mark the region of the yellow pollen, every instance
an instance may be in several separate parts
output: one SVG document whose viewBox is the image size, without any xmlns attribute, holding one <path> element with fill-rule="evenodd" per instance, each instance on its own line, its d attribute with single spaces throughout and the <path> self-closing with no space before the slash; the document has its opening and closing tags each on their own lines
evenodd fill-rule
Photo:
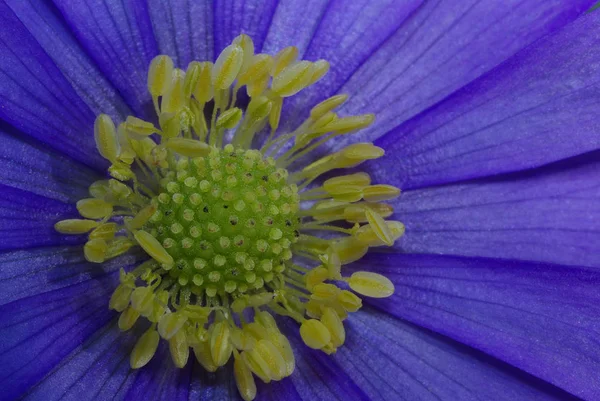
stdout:
<svg viewBox="0 0 600 401">
<path fill-rule="evenodd" d="M 390 246 L 405 233 L 402 223 L 388 219 L 394 208 L 386 202 L 400 196 L 400 188 L 374 183 L 366 172 L 338 175 L 323 181 L 320 177 L 334 170 L 351 168 L 384 155 L 384 150 L 370 143 L 356 143 L 299 167 L 319 146 L 340 135 L 350 135 L 373 124 L 375 115 L 339 116 L 335 110 L 349 99 L 344 93 L 333 96 L 313 107 L 303 123 L 291 132 L 280 132 L 280 120 L 285 100 L 319 81 L 329 71 L 329 62 L 298 60 L 298 49 L 292 46 L 272 55 L 255 53 L 251 37 L 242 34 L 221 52 L 214 63 L 193 61 L 186 69 L 176 68 L 168 55 L 157 56 L 149 66 L 148 85 L 159 125 L 131 115 L 117 126 L 108 115 L 97 116 L 93 132 L 99 153 L 112 164 L 107 171 L 112 178 L 91 183 L 89 197 L 76 203 L 82 218 L 58 221 L 54 228 L 63 234 L 89 235 L 82 252 L 89 262 L 102 263 L 138 246 L 149 258 L 130 272 L 120 270 L 120 282 L 109 300 L 109 307 L 119 312 L 118 327 L 125 332 L 142 320 L 151 323 L 130 354 L 130 366 L 135 369 L 145 366 L 154 356 L 161 340 L 167 341 L 174 366 L 185 367 L 191 355 L 210 373 L 233 360 L 233 375 L 243 400 L 254 400 L 257 392 L 255 377 L 267 383 L 292 375 L 296 362 L 288 339 L 279 331 L 274 314 L 297 321 L 300 335 L 306 346 L 331 354 L 344 344 L 346 336 L 344 321 L 362 306 L 361 296 L 380 298 L 393 295 L 394 284 L 382 275 L 362 270 L 347 276 L 344 266 L 363 257 L 371 247 Z M 237 103 L 238 91 L 244 88 L 251 99 L 245 107 Z"/>
</svg>

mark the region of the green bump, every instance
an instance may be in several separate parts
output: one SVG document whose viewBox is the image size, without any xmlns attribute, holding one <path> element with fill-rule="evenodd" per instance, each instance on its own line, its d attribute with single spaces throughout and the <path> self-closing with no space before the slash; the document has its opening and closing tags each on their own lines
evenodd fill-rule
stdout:
<svg viewBox="0 0 600 401">
<path fill-rule="evenodd" d="M 252 289 L 258 290 L 285 270 L 284 262 L 292 255 L 283 251 L 296 241 L 295 231 L 299 223 L 294 215 L 298 208 L 299 200 L 296 187 L 286 184 L 287 171 L 276 167 L 272 159 L 263 159 L 261 153 L 255 150 L 233 149 L 229 146 L 224 150 L 213 148 L 209 156 L 179 161 L 174 171 L 166 172 L 159 195 L 155 199 L 158 210 L 143 229 L 153 233 L 175 262 L 169 274 L 180 286 L 206 292 L 208 296 L 219 293 L 240 294 Z"/>
</svg>

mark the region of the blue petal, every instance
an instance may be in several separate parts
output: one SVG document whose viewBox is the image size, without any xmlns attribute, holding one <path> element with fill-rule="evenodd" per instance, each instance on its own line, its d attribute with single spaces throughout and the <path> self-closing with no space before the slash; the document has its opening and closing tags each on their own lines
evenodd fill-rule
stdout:
<svg viewBox="0 0 600 401">
<path fill-rule="evenodd" d="M 332 357 L 341 370 L 345 372 L 374 400 L 500 400 L 565 400 L 574 398 L 559 389 L 471 348 L 389 316 L 366 306 L 347 320 L 347 343 Z"/>
<path fill-rule="evenodd" d="M 120 93 L 125 101 L 136 115 L 143 117 L 152 115 L 153 109 L 150 96 L 147 91 L 146 80 L 147 69 L 151 60 L 158 52 L 146 3 L 140 0 L 133 0 L 125 2 L 120 0 L 91 0 L 80 2 L 76 2 L 64 0 L 53 0 L 82 46 L 96 63 L 98 67 Z"/>
<path fill-rule="evenodd" d="M 177 66 L 184 68 L 193 60 L 201 61 L 205 60 L 212 61 L 214 48 L 213 29 L 213 2 L 188 0 L 149 0 L 149 11 L 160 53 L 170 55 Z"/>
<path fill-rule="evenodd" d="M 82 100 L 65 77 L 37 41 L 19 20 L 8 6 L 0 3 L 0 52 L 2 56 L 0 60 L 0 117 L 29 136 L 46 144 L 50 147 L 94 168 L 100 168 L 106 164 L 96 152 L 92 134 L 94 114 Z"/>
<path fill-rule="evenodd" d="M 571 265 L 600 266 L 600 239 L 598 222 L 600 218 L 600 186 L 597 181 L 600 174 L 599 152 L 570 160 L 523 173 L 510 174 L 502 177 L 446 186 L 408 191 L 401 195 L 395 206 L 396 212 L 395 218 L 406 223 L 406 235 L 395 245 L 401 250 L 414 253 L 434 253 L 541 261 Z M 388 176 L 391 172 L 380 171 L 374 176 L 377 182 L 393 182 L 393 177 Z"/>
<path fill-rule="evenodd" d="M 271 23 L 277 4 L 277 0 L 217 0 L 213 2 L 214 16 L 213 26 L 214 32 L 214 54 L 218 55 L 222 49 L 229 45 L 235 37 L 242 33 L 248 34 L 253 40 L 257 51 L 261 49 Z"/>
<path fill-rule="evenodd" d="M 109 311 L 107 303 L 112 291 L 118 283 L 118 276 L 116 272 L 94 280 L 90 280 L 64 288 L 11 302 L 0 307 L 0 375 L 0 386 L 3 391 L 2 396 L 6 399 L 16 399 L 41 379 L 59 362 L 93 333 L 108 322 L 114 313 Z"/>
<path fill-rule="evenodd" d="M 464 88 L 434 107 L 379 139 L 376 143 L 386 149 L 388 156 L 382 163 L 381 168 L 393 166 L 396 173 L 395 181 L 405 187 L 411 188 L 444 183 L 534 167 L 600 148 L 600 134 L 596 116 L 600 98 L 600 52 L 596 49 L 599 40 L 600 14 L 592 13 L 522 51 L 483 78 Z"/>
<path fill-rule="evenodd" d="M 339 92 L 352 95 L 347 105 L 339 110 L 343 114 L 373 112 L 377 115 L 376 123 L 359 136 L 361 140 L 374 139 L 386 133 L 492 69 L 534 41 L 570 22 L 587 10 L 594 0 L 555 1 L 539 0 L 525 1 L 512 0 L 508 1 L 427 1 L 402 24 L 398 30 L 355 71 L 349 71 L 351 75 L 339 77 Z M 347 141 L 356 141 L 356 136 L 349 136 Z"/>
<path fill-rule="evenodd" d="M 302 116 L 294 116 L 294 112 L 306 111 L 307 106 L 313 106 L 331 94 L 340 90 L 341 86 L 391 38 L 395 35 L 411 13 L 421 5 L 422 0 L 401 1 L 389 0 L 373 2 L 369 0 L 351 1 L 338 0 L 330 2 L 318 17 L 299 30 L 310 39 L 302 57 L 309 60 L 325 59 L 330 62 L 331 68 L 327 75 L 317 84 L 286 101 L 287 114 L 282 119 L 289 129 L 294 128 L 291 124 L 297 122 L 297 118 Z M 273 29 L 268 33 L 281 48 L 296 43 L 290 42 L 283 44 L 288 38 L 282 36 L 282 32 Z M 286 32 L 285 23 L 294 27 L 302 22 L 293 22 L 288 20 L 273 26 Z M 302 15 L 307 6 L 302 2 L 294 2 L 295 13 Z M 292 38 L 303 40 L 295 33 Z M 362 112 L 371 111 L 363 108 Z M 284 18 L 280 17 L 277 13 L 275 17 Z M 292 8 L 289 4 L 286 8 Z"/>
<path fill-rule="evenodd" d="M 356 264 L 355 268 L 365 268 L 386 275 L 394 282 L 396 290 L 392 298 L 367 302 L 388 313 L 439 333 L 491 355 L 576 395 L 588 399 L 598 399 L 600 395 L 600 383 L 593 378 L 600 369 L 600 351 L 597 338 L 600 327 L 600 272 L 592 268 L 523 262 L 424 255 L 372 254 Z M 369 328 L 375 327 L 382 316 L 369 316 L 365 323 Z M 419 355 L 428 355 L 417 347 L 412 350 Z M 520 397 L 512 399 L 530 399 Z"/>
<path fill-rule="evenodd" d="M 50 2 L 33 0 L 6 0 L 7 4 L 69 81 L 77 93 L 95 114 L 105 113 L 110 115 L 114 118 L 123 119 L 128 114 L 128 110 L 119 95 L 85 53 L 64 23 Z"/>
<path fill-rule="evenodd" d="M 17 189 L 0 185 L 0 191 L 2 195 L 0 199 L 0 235 L 4 238 L 0 242 L 0 251 L 16 249 L 24 249 L 42 246 L 64 244 L 76 244 L 86 240 L 81 236 L 71 236 L 60 234 L 54 230 L 53 226 L 57 221 L 71 217 L 77 217 L 77 211 L 74 204 L 68 204 L 36 195 Z"/>
<path fill-rule="evenodd" d="M 125 266 L 132 265 L 139 259 L 146 258 L 134 253 L 111 260 L 100 265 L 87 262 L 84 258 L 81 246 L 62 246 L 58 247 L 46 247 L 28 250 L 17 250 L 0 254 L 0 306 L 16 300 L 75 285 L 85 281 L 100 278 L 110 272 L 114 272 Z"/>
<path fill-rule="evenodd" d="M 96 172 L 88 167 L 32 141 L 27 141 L 21 132 L 12 129 L 8 129 L 0 122 L 0 159 L 2 163 L 2 169 L 0 169 L 0 184 L 16 188 L 67 203 L 72 203 L 79 199 L 89 196 L 87 189 L 90 184 L 100 178 Z"/>
</svg>

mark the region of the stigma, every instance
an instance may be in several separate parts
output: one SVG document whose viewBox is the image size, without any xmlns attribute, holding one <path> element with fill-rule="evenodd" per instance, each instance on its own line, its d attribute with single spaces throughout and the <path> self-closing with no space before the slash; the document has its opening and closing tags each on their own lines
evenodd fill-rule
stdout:
<svg viewBox="0 0 600 401">
<path fill-rule="evenodd" d="M 290 133 L 279 130 L 283 101 L 319 81 L 327 72 L 330 64 L 322 59 L 314 62 L 298 60 L 298 51 L 293 45 L 273 55 L 255 54 L 251 38 L 242 34 L 221 52 L 215 63 L 192 61 L 185 70 L 176 68 L 168 55 L 154 57 L 148 70 L 148 89 L 152 97 L 157 123 L 130 116 L 117 126 L 108 115 L 98 115 L 93 131 L 99 153 L 110 162 L 107 178 L 90 184 L 90 197 L 76 203 L 82 218 L 56 222 L 57 232 L 89 236 L 82 253 L 89 262 L 100 263 L 139 247 L 149 258 L 131 271 L 120 270 L 120 281 L 107 304 L 119 313 L 118 327 L 125 332 L 137 324 L 146 328 L 129 355 L 132 369 L 142 368 L 153 358 L 161 339 L 168 343 L 172 361 L 178 367 L 186 366 L 191 354 L 210 373 L 233 361 L 233 371 L 239 392 L 246 401 L 256 398 L 256 377 L 266 383 L 292 375 L 296 361 L 288 338 L 280 332 L 274 317 L 278 315 L 297 321 L 300 335 L 306 346 L 331 354 L 345 343 L 344 321 L 362 306 L 361 296 L 380 298 L 391 296 L 395 287 L 385 276 L 363 270 L 346 275 L 343 266 L 363 258 L 370 248 L 390 246 L 405 233 L 401 222 L 385 220 L 394 213 L 389 201 L 400 195 L 398 187 L 373 183 L 366 172 L 331 174 L 383 156 L 384 150 L 370 143 L 356 143 L 304 164 L 318 147 L 339 136 L 350 136 L 373 123 L 373 114 L 340 117 L 334 110 L 347 101 L 348 95 L 335 95 L 314 106 L 304 121 Z M 243 89 L 249 97 L 246 108 L 238 105 L 237 95 Z"/>
</svg>

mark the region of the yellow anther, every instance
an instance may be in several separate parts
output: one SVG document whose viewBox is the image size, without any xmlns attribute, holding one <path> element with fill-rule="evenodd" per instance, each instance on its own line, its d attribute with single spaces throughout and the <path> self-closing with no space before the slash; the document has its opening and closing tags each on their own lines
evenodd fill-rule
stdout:
<svg viewBox="0 0 600 401">
<path fill-rule="evenodd" d="M 90 185 L 88 190 L 91 196 L 95 198 L 102 199 L 104 199 L 109 191 L 109 180 L 99 180 L 94 182 Z"/>
<path fill-rule="evenodd" d="M 196 61 L 193 61 L 188 64 L 188 68 L 185 72 L 184 87 L 184 96 L 186 100 L 190 98 L 193 94 L 197 86 L 202 70 L 202 66 L 200 62 Z"/>
<path fill-rule="evenodd" d="M 305 279 L 306 287 L 309 291 L 313 289 L 314 286 L 325 281 L 329 277 L 329 273 L 327 269 L 323 267 L 319 266 L 319 267 L 314 268 L 305 275 Z"/>
<path fill-rule="evenodd" d="M 363 192 L 363 196 L 366 201 L 374 202 L 378 202 L 397 198 L 400 194 L 401 190 L 399 188 L 389 185 L 379 184 L 377 185 L 373 185 L 365 188 Z"/>
<path fill-rule="evenodd" d="M 109 302 L 109 308 L 121 312 L 125 310 L 128 306 L 130 301 L 130 297 L 132 293 L 133 289 L 131 287 L 121 284 L 115 289 L 112 295 Z"/>
<path fill-rule="evenodd" d="M 193 349 L 196 358 L 203 368 L 209 372 L 214 372 L 220 367 L 214 363 L 211 353 L 210 341 L 204 341 L 194 346 Z"/>
<path fill-rule="evenodd" d="M 172 75 L 172 80 L 171 84 L 164 95 L 161 104 L 161 113 L 177 113 L 184 107 L 186 100 L 184 94 L 185 76 L 185 72 L 180 69 L 174 69 Z"/>
<path fill-rule="evenodd" d="M 94 126 L 94 136 L 97 149 L 102 156 L 113 163 L 116 162 L 119 155 L 120 149 L 116 128 L 111 118 L 105 114 L 101 114 L 96 118 Z"/>
<path fill-rule="evenodd" d="M 283 98 L 278 96 L 274 96 L 272 100 L 272 106 L 271 111 L 269 115 L 269 123 L 272 131 L 276 131 L 279 126 L 281 114 L 283 103 Z"/>
<path fill-rule="evenodd" d="M 116 203 L 123 202 L 127 201 L 132 194 L 131 188 L 119 181 L 112 179 L 108 180 L 108 189 L 104 199 L 111 203 Z"/>
<path fill-rule="evenodd" d="M 212 76 L 213 64 L 210 62 L 199 62 L 200 69 L 198 78 L 193 93 L 194 97 L 201 103 L 205 103 L 209 101 L 213 98 L 214 93 L 212 83 Z"/>
<path fill-rule="evenodd" d="M 260 307 L 265 305 L 269 303 L 273 298 L 273 293 L 265 292 L 261 293 L 252 295 L 248 298 L 248 305 L 254 307 Z"/>
<path fill-rule="evenodd" d="M 269 377 L 273 380 L 280 380 L 285 377 L 286 369 L 286 364 L 280 352 L 269 340 L 261 339 L 256 344 L 254 349 L 261 357 L 265 362 L 268 367 Z"/>
<path fill-rule="evenodd" d="M 238 75 L 244 61 L 244 51 L 240 45 L 233 44 L 226 47 L 221 53 L 217 59 L 213 68 L 212 75 L 212 82 L 215 88 L 220 90 L 229 88 Z"/>
<path fill-rule="evenodd" d="M 197 322 L 205 322 L 208 318 L 211 312 L 210 308 L 204 306 L 194 305 L 188 305 L 182 309 L 182 313 L 186 316 L 191 320 Z"/>
<path fill-rule="evenodd" d="M 187 315 L 177 312 L 172 313 L 167 313 L 162 316 L 161 317 L 158 322 L 158 331 L 162 338 L 169 340 L 171 338 L 181 329 L 187 321 Z"/>
<path fill-rule="evenodd" d="M 234 358 L 234 375 L 236 382 L 237 387 L 240 394 L 245 401 L 252 401 L 256 396 L 257 391 L 255 382 L 252 373 L 240 355 L 235 351 Z"/>
<path fill-rule="evenodd" d="M 143 140 L 150 135 L 158 132 L 158 129 L 151 123 L 133 116 L 128 116 L 124 125 L 125 130 L 130 137 L 136 140 Z M 134 146 L 132 143 L 132 147 Z M 135 147 L 133 150 L 135 151 Z"/>
<path fill-rule="evenodd" d="M 252 82 L 247 84 L 247 93 L 251 98 L 259 96 L 267 89 L 270 80 L 270 76 L 266 75 L 259 78 Z"/>
<path fill-rule="evenodd" d="M 125 123 L 120 123 L 117 129 L 117 136 L 120 148 L 118 159 L 119 161 L 128 165 L 132 164 L 135 158 L 135 153 L 130 143 L 130 139 L 126 132 Z"/>
<path fill-rule="evenodd" d="M 371 181 L 369 174 L 361 172 L 353 174 L 338 176 L 331 178 L 327 180 L 323 183 L 323 188 L 329 193 L 333 194 L 346 192 L 346 188 L 352 188 L 356 187 L 361 189 L 369 185 Z"/>
<path fill-rule="evenodd" d="M 247 117 L 252 124 L 253 124 L 262 120 L 268 116 L 271 110 L 272 106 L 272 102 L 265 96 L 261 96 L 252 98 L 248 106 L 247 111 Z"/>
<path fill-rule="evenodd" d="M 102 239 L 90 239 L 84 246 L 84 255 L 87 261 L 94 263 L 102 263 L 106 258 L 108 247 L 107 243 Z"/>
<path fill-rule="evenodd" d="M 330 63 L 325 60 L 318 60 L 312 64 L 311 71 L 312 69 L 312 74 L 310 79 L 308 85 L 311 85 L 317 82 L 329 71 L 330 67 Z"/>
<path fill-rule="evenodd" d="M 112 222 L 102 224 L 93 230 L 89 235 L 89 239 L 101 239 L 107 241 L 109 241 L 113 239 L 117 230 L 117 224 Z"/>
<path fill-rule="evenodd" d="M 376 203 L 366 203 L 362 204 L 356 204 L 350 205 L 344 208 L 343 214 L 343 218 L 349 222 L 353 223 L 357 223 L 367 222 L 366 214 L 365 213 L 367 209 L 371 209 L 382 217 L 387 218 L 393 214 L 393 208 L 390 204 Z"/>
<path fill-rule="evenodd" d="M 362 300 L 357 296 L 353 293 L 347 290 L 342 290 L 340 294 L 338 294 L 337 300 L 344 309 L 349 312 L 355 312 L 359 310 L 362 306 Z"/>
<path fill-rule="evenodd" d="M 163 55 L 157 56 L 151 61 L 148 74 L 148 90 L 154 98 L 164 94 L 171 84 L 173 68 L 173 61 L 169 56 Z"/>
<path fill-rule="evenodd" d="M 106 253 L 106 259 L 113 258 L 120 255 L 124 253 L 136 244 L 128 238 L 121 237 L 108 242 L 108 249 Z"/>
<path fill-rule="evenodd" d="M 244 330 L 251 335 L 257 340 L 268 338 L 268 333 L 265 327 L 263 326 L 259 323 L 257 321 L 244 325 Z"/>
<path fill-rule="evenodd" d="M 230 339 L 230 328 L 228 322 L 222 321 L 213 325 L 210 341 L 210 348 L 212 359 L 217 366 L 222 366 L 229 360 L 232 350 L 232 345 Z"/>
<path fill-rule="evenodd" d="M 242 117 L 243 113 L 241 109 L 235 107 L 228 110 L 221 114 L 217 120 L 216 125 L 217 128 L 232 129 L 238 124 Z"/>
<path fill-rule="evenodd" d="M 298 49 L 294 46 L 289 46 L 279 51 L 274 57 L 274 61 L 271 73 L 272 76 L 276 76 L 287 67 L 297 60 L 298 56 Z"/>
<path fill-rule="evenodd" d="M 243 62 L 240 71 L 243 72 L 249 68 L 252 63 L 253 58 L 254 54 L 254 44 L 252 40 L 248 35 L 244 34 L 240 34 L 233 40 L 233 44 L 238 45 L 243 51 Z"/>
<path fill-rule="evenodd" d="M 157 206 L 153 204 L 150 204 L 139 211 L 134 217 L 134 218 L 128 221 L 128 227 L 133 230 L 138 229 L 144 226 L 156 211 L 157 210 Z"/>
<path fill-rule="evenodd" d="M 131 146 L 138 158 L 139 158 L 149 164 L 151 163 L 151 157 L 153 149 L 157 146 L 155 142 L 150 138 L 145 138 L 141 140 L 131 140 L 130 142 Z"/>
<path fill-rule="evenodd" d="M 279 331 L 271 330 L 268 333 L 270 342 L 277 348 L 283 359 L 285 363 L 285 376 L 288 376 L 292 374 L 295 368 L 295 358 L 291 346 L 287 337 L 282 334 Z"/>
<path fill-rule="evenodd" d="M 186 335 L 185 330 L 179 330 L 169 341 L 169 348 L 174 365 L 179 368 L 183 368 L 187 363 L 189 356 L 189 347 Z"/>
<path fill-rule="evenodd" d="M 297 93 L 309 85 L 312 74 L 312 64 L 307 61 L 301 61 L 285 68 L 281 72 L 274 76 L 271 87 L 274 93 L 275 93 L 282 97 L 288 97 Z"/>
<path fill-rule="evenodd" d="M 139 313 L 131 307 L 127 307 L 121 314 L 118 320 L 118 326 L 121 331 L 126 331 L 132 328 L 136 322 L 140 315 Z"/>
<path fill-rule="evenodd" d="M 333 132 L 344 133 L 362 129 L 366 128 L 372 124 L 375 118 L 374 114 L 364 114 L 366 115 L 350 116 L 346 117 L 338 118 L 323 126 L 316 131 L 323 132 Z"/>
<path fill-rule="evenodd" d="M 375 146 L 370 143 L 357 143 L 348 146 L 339 152 L 339 156 L 344 159 L 343 167 L 353 167 L 362 162 L 366 160 L 371 160 L 379 158 L 383 156 L 385 152 L 382 148 Z"/>
<path fill-rule="evenodd" d="M 57 222 L 54 226 L 55 230 L 63 234 L 82 234 L 86 233 L 100 225 L 100 223 L 92 220 L 72 219 L 68 219 Z"/>
<path fill-rule="evenodd" d="M 80 214 L 84 217 L 90 219 L 101 219 L 111 214 L 113 209 L 112 205 L 101 199 L 89 198 L 80 200 L 75 204 Z"/>
<path fill-rule="evenodd" d="M 269 312 L 265 311 L 261 311 L 255 314 L 255 320 L 268 330 L 276 330 L 278 331 L 277 325 L 274 318 L 273 317 Z"/>
<path fill-rule="evenodd" d="M 322 128 L 336 121 L 338 118 L 337 114 L 331 111 L 327 111 L 317 119 L 310 125 L 310 132 L 306 135 L 309 135 L 308 138 L 312 139 L 322 132 L 326 132 Z"/>
<path fill-rule="evenodd" d="M 371 224 L 366 224 L 368 225 L 361 226 L 356 233 L 355 238 L 359 241 L 366 246 L 373 247 L 379 246 L 388 245 L 388 242 L 384 241 L 377 235 L 376 231 Z M 395 221 L 384 221 L 391 236 L 392 244 L 405 233 L 405 226 L 401 222 Z"/>
<path fill-rule="evenodd" d="M 336 311 L 330 307 L 325 307 L 322 315 L 320 320 L 327 329 L 331 335 L 331 344 L 336 348 L 341 346 L 345 341 L 345 331 L 343 323 Z"/>
<path fill-rule="evenodd" d="M 351 263 L 360 259 L 367 253 L 369 246 L 361 241 L 353 237 L 347 237 L 340 240 L 333 245 L 333 249 L 339 257 L 341 264 L 343 265 Z"/>
<path fill-rule="evenodd" d="M 311 348 L 316 349 L 321 349 L 331 342 L 331 335 L 329 331 L 325 325 L 319 321 L 314 319 L 308 319 L 303 322 L 300 328 L 300 333 L 303 340 L 306 345 Z"/>
<path fill-rule="evenodd" d="M 264 54 L 258 54 L 254 55 L 251 61 L 250 66 L 241 73 L 238 78 L 238 85 L 244 85 L 255 81 L 263 77 L 268 76 L 273 64 L 273 59 L 270 55 Z"/>
<path fill-rule="evenodd" d="M 332 284 L 324 283 L 319 283 L 312 288 L 312 292 L 311 299 L 318 300 L 331 300 L 336 298 L 341 290 L 336 286 Z"/>
<path fill-rule="evenodd" d="M 182 138 L 172 138 L 166 143 L 166 147 L 170 149 L 183 156 L 190 157 L 194 158 L 197 157 L 207 156 L 211 151 L 211 147 L 207 143 L 192 139 Z"/>
<path fill-rule="evenodd" d="M 385 298 L 391 296 L 394 292 L 394 284 L 386 277 L 376 273 L 363 271 L 352 273 L 352 276 L 347 280 L 352 290 L 362 295 L 375 298 Z"/>
<path fill-rule="evenodd" d="M 253 373 L 261 379 L 264 383 L 270 383 L 271 379 L 269 369 L 267 364 L 256 350 L 255 348 L 251 350 L 242 352 L 240 355 L 242 359 Z"/>
<path fill-rule="evenodd" d="M 378 238 L 388 246 L 392 246 L 395 240 L 385 220 L 377 213 L 370 209 L 366 209 L 365 213 L 368 221 L 372 230 Z"/>
<path fill-rule="evenodd" d="M 322 260 L 324 264 L 327 269 L 330 280 L 331 279 L 337 280 L 341 278 L 341 261 L 340 257 L 333 247 L 329 247 L 326 260 Z"/>
<path fill-rule="evenodd" d="M 133 290 L 131 297 L 131 304 L 133 308 L 137 311 L 143 316 L 147 316 L 151 314 L 153 310 L 153 305 L 155 296 L 151 287 L 138 287 Z"/>
<path fill-rule="evenodd" d="M 134 233 L 134 238 L 145 251 L 154 259 L 160 263 L 169 266 L 173 265 L 173 258 L 166 251 L 163 247 L 152 235 L 147 232 L 143 230 L 139 230 Z"/>
<path fill-rule="evenodd" d="M 338 107 L 347 101 L 348 95 L 344 94 L 340 94 L 331 97 L 323 101 L 315 106 L 311 109 L 310 116 L 311 120 L 316 121 L 318 120 L 327 113 Z"/>
<path fill-rule="evenodd" d="M 143 334 L 137 342 L 130 356 L 130 364 L 131 368 L 136 369 L 143 367 L 151 360 L 155 353 L 160 339 L 159 335 L 154 328 L 151 328 Z"/>
<path fill-rule="evenodd" d="M 108 171 L 111 176 L 121 181 L 126 181 L 132 179 L 135 175 L 127 164 L 118 161 L 109 167 Z"/>
<path fill-rule="evenodd" d="M 249 333 L 236 326 L 232 328 L 231 335 L 231 340 L 233 344 L 237 349 L 242 350 L 249 350 L 253 348 L 256 343 L 256 339 Z"/>
</svg>

